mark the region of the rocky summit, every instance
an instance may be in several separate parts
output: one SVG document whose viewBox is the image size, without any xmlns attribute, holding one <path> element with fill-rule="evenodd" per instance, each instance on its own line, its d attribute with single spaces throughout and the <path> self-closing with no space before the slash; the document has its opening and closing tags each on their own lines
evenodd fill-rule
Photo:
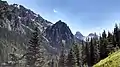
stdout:
<svg viewBox="0 0 120 67">
<path fill-rule="evenodd" d="M 72 43 L 73 45 L 74 37 L 74 36 L 71 31 L 67 25 L 68 24 L 66 24 L 60 20 L 54 24 L 53 25 L 48 27 L 46 30 L 46 37 L 50 42 L 51 46 L 58 48 L 60 48 L 61 44 L 62 44 L 62 40 L 64 40 L 66 45 L 65 46 L 67 47 L 71 45 Z"/>
<path fill-rule="evenodd" d="M 6 1 L 2 1 L 0 0 L 0 63 L 5 62 L 9 60 L 9 54 L 14 53 L 19 57 L 21 56 L 26 52 L 26 48 L 27 48 L 29 44 L 28 43 L 32 33 L 33 32 L 35 27 L 38 27 L 40 35 L 41 33 L 42 35 L 42 40 L 44 40 L 44 42 L 42 44 L 43 47 L 42 50 L 46 50 L 45 51 L 48 55 L 49 53 L 56 54 L 57 52 L 57 55 L 59 51 L 63 40 L 65 41 L 65 47 L 69 48 L 68 47 L 72 44 L 74 40 L 74 36 L 69 28 L 66 23 L 62 22 L 61 20 L 57 22 L 54 24 L 51 22 L 44 19 L 38 14 L 35 13 L 29 9 L 28 9 L 21 5 L 15 4 L 9 5 Z"/>
<path fill-rule="evenodd" d="M 75 39 L 76 38 L 80 40 L 84 40 L 84 37 L 78 30 L 75 35 Z"/>
</svg>

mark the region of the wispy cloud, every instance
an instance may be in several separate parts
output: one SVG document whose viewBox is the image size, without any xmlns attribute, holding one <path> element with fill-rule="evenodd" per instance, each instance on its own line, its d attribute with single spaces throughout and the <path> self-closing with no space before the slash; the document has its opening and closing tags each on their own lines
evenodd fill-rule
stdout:
<svg viewBox="0 0 120 67">
<path fill-rule="evenodd" d="M 53 12 L 55 13 L 59 12 L 55 9 L 53 9 Z"/>
</svg>

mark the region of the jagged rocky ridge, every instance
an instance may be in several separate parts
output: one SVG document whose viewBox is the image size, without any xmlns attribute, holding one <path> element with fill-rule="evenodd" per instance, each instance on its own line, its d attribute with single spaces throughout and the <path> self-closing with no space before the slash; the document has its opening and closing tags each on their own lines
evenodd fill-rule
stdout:
<svg viewBox="0 0 120 67">
<path fill-rule="evenodd" d="M 42 38 L 43 36 L 44 43 L 42 44 L 44 52 L 46 52 L 48 54 L 50 53 L 55 54 L 59 52 L 60 46 L 62 44 L 62 40 L 65 40 L 66 43 L 65 46 L 68 47 L 73 43 L 74 39 L 74 37 L 71 31 L 68 26 L 64 22 L 60 21 L 59 21 L 54 24 L 44 19 L 39 15 L 34 13 L 34 12 L 29 9 L 27 9 L 21 5 L 16 4 L 10 5 L 5 1 L 2 1 L 0 0 L 0 47 L 1 45 L 0 54 L 0 63 L 5 62 L 8 60 L 9 60 L 9 55 L 10 53 L 14 53 L 20 56 L 25 53 L 27 46 L 29 45 L 28 42 L 34 29 L 34 27 L 38 27 L 39 29 L 39 33 L 43 34 Z M 46 54 L 45 56 L 47 56 Z M 4 55 L 4 59 L 3 57 Z"/>
<path fill-rule="evenodd" d="M 40 15 L 35 14 L 35 13 L 28 9 L 27 9 L 21 5 L 14 4 L 12 5 L 7 5 L 9 4 L 5 1 L 0 1 L 0 65 L 5 62 L 7 63 L 11 63 L 10 58 L 11 56 L 9 55 L 14 53 L 17 57 L 21 57 L 24 53 L 25 54 L 27 46 L 29 45 L 28 43 L 31 36 L 32 30 L 33 32 L 34 27 L 38 27 L 40 31 L 41 32 L 45 30 L 48 26 L 52 25 L 52 23 L 48 21 L 43 19 Z M 47 45 L 43 45 L 42 51 L 43 51 L 47 54 L 43 55 L 47 58 L 47 57 L 50 52 L 47 52 L 51 50 L 50 49 L 50 47 L 52 52 L 52 49 L 47 42 L 45 38 L 44 39 L 43 38 L 44 42 L 45 43 L 42 43 Z M 24 60 L 23 58 L 23 60 L 20 60 L 24 63 L 25 58 Z M 49 48 L 49 49 L 45 49 L 48 48 Z"/>
<path fill-rule="evenodd" d="M 2 0 L 0 7 L 1 8 L 0 11 L 0 18 L 1 16 L 0 20 L 1 18 L 0 23 L 1 23 L 0 26 L 2 28 L 8 28 L 8 30 L 13 31 L 14 31 L 25 34 L 27 33 L 25 29 L 23 28 L 26 28 L 30 30 L 31 32 L 35 26 L 38 26 L 39 30 L 42 31 L 48 27 L 46 26 L 52 25 L 52 23 L 42 18 L 40 15 L 36 14 L 32 11 L 28 9 L 27 9 L 21 5 L 14 4 L 12 5 L 8 5 L 7 2 L 3 1 Z"/>
<path fill-rule="evenodd" d="M 85 40 L 88 39 L 89 37 L 89 39 L 93 38 L 98 39 L 100 37 L 95 33 L 91 33 L 87 36 L 83 36 L 78 30 L 75 35 L 75 40 L 79 42 L 83 40 L 83 41 L 87 41 Z"/>
</svg>

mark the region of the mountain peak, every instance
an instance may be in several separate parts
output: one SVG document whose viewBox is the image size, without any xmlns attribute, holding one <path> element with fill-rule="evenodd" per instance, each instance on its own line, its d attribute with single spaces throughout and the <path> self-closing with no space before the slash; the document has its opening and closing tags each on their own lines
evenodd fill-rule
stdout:
<svg viewBox="0 0 120 67">
<path fill-rule="evenodd" d="M 79 35 L 83 36 L 78 30 L 75 35 Z"/>
<path fill-rule="evenodd" d="M 54 47 L 60 47 L 62 43 L 62 40 L 65 40 L 65 43 L 68 44 L 70 44 L 65 46 L 70 46 L 68 45 L 72 44 L 73 39 L 74 37 L 70 29 L 67 25 L 67 24 L 63 22 L 60 20 L 56 22 L 55 24 L 50 27 L 46 29 L 46 38 L 48 38 L 48 40 L 52 43 L 50 44 Z"/>
<path fill-rule="evenodd" d="M 87 36 L 99 36 L 95 33 L 91 33 Z"/>
<path fill-rule="evenodd" d="M 91 33 L 87 36 L 94 36 L 96 34 Z"/>
<path fill-rule="evenodd" d="M 91 33 L 86 37 L 89 38 L 94 38 L 98 39 L 99 36 L 95 33 Z"/>
<path fill-rule="evenodd" d="M 84 37 L 78 30 L 75 35 L 76 38 L 82 40 L 84 40 Z"/>
<path fill-rule="evenodd" d="M 66 25 L 66 26 L 68 25 L 64 22 L 60 20 L 58 21 L 54 24 L 59 25 Z"/>
</svg>

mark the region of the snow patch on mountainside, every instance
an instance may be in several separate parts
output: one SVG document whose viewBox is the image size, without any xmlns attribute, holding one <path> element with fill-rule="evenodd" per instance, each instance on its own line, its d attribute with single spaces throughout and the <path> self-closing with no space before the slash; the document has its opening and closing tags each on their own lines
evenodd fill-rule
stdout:
<svg viewBox="0 0 120 67">
<path fill-rule="evenodd" d="M 24 25 L 25 24 L 20 24 L 30 30 L 32 32 L 34 32 L 34 30 L 29 27 Z"/>
</svg>

